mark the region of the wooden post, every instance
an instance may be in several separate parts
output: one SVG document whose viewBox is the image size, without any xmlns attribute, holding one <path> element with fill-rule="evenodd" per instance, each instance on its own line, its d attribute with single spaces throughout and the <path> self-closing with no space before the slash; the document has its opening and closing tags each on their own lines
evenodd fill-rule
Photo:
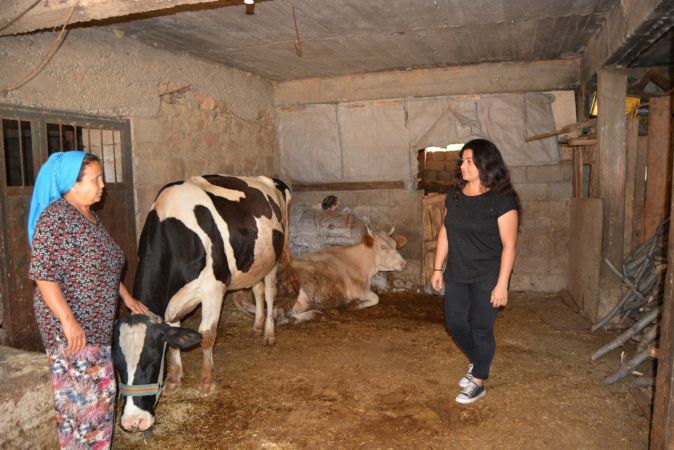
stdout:
<svg viewBox="0 0 674 450">
<path fill-rule="evenodd" d="M 603 262 L 606 258 L 619 268 L 623 259 L 624 227 L 624 205 L 626 154 L 626 126 L 625 113 L 627 78 L 625 71 L 614 69 L 601 69 L 598 74 L 598 127 L 597 138 L 598 142 L 596 159 L 597 163 L 599 198 L 603 200 L 603 221 L 599 297 L 597 317 L 602 317 L 619 301 L 622 289 L 620 281 Z"/>
<path fill-rule="evenodd" d="M 674 354 L 674 266 L 674 227 L 670 222 L 669 233 L 668 256 L 668 267 L 665 279 L 665 288 L 662 315 L 660 326 L 659 354 L 656 383 L 654 397 L 654 406 L 651 425 L 650 450 L 674 449 L 674 399 L 672 395 L 674 391 L 674 372 L 673 368 Z M 670 136 L 669 149 L 673 145 Z M 671 123 L 671 109 L 668 118 Z M 674 199 L 674 194 L 669 196 Z M 671 199 L 669 205 L 671 209 Z"/>
<path fill-rule="evenodd" d="M 647 150 L 647 136 L 638 136 L 638 143 L 635 176 L 635 184 L 633 208 L 632 241 L 631 251 L 635 250 L 639 244 L 645 240 L 644 235 L 644 217 L 645 195 L 646 183 L 645 178 L 646 172 Z"/>
<path fill-rule="evenodd" d="M 649 122 L 646 191 L 644 226 L 644 237 L 649 238 L 654 234 L 661 221 L 669 215 L 672 171 L 671 139 L 672 135 L 672 104 L 671 95 L 661 97 L 651 97 L 649 101 Z"/>
<path fill-rule="evenodd" d="M 625 198 L 624 209 L 625 213 L 624 232 L 623 257 L 628 256 L 632 250 L 632 241 L 634 209 L 634 204 L 636 176 L 639 130 L 639 121 L 636 119 L 627 119 L 626 166 Z"/>
</svg>

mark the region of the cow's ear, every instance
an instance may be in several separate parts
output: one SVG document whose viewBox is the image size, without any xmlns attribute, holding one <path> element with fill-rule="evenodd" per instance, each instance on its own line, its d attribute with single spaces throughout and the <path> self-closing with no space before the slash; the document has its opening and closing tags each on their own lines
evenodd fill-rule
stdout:
<svg viewBox="0 0 674 450">
<path fill-rule="evenodd" d="M 402 247 L 406 245 L 407 241 L 407 239 L 405 236 L 401 235 L 396 235 L 392 237 L 395 240 L 396 244 L 396 249 L 402 248 Z"/>
<path fill-rule="evenodd" d="M 166 332 L 166 341 L 169 346 L 174 348 L 185 349 L 190 348 L 200 343 L 202 339 L 201 334 L 191 329 L 175 327 L 170 327 Z"/>
</svg>

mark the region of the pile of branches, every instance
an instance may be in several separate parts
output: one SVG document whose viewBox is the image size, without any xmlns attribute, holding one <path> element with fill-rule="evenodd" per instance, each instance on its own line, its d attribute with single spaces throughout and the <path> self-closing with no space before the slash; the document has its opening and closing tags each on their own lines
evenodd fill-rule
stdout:
<svg viewBox="0 0 674 450">
<path fill-rule="evenodd" d="M 631 383 L 631 387 L 652 387 L 654 383 L 654 376 L 644 376 L 635 369 L 648 358 L 657 359 L 658 353 L 659 325 L 664 294 L 664 283 L 667 267 L 667 240 L 669 219 L 665 219 L 658 228 L 654 236 L 642 244 L 624 260 L 621 271 L 605 258 L 605 262 L 617 276 L 621 278 L 627 289 L 618 303 L 601 319 L 592 327 L 592 333 L 612 323 L 620 328 L 626 328 L 619 336 L 593 353 L 591 359 L 595 361 L 617 348 L 621 347 L 630 339 L 639 342 L 632 357 L 622 358 L 620 368 L 603 381 L 607 384 L 612 384 L 631 374 L 641 375 Z"/>
</svg>

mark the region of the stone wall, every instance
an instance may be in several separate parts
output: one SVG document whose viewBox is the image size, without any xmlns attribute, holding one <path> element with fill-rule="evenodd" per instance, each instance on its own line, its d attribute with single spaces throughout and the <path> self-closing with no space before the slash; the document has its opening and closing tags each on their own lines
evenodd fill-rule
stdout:
<svg viewBox="0 0 674 450">
<path fill-rule="evenodd" d="M 140 43 L 119 33 L 96 28 L 70 30 L 66 40 L 44 70 L 24 86 L 0 98 L 0 103 L 20 105 L 130 119 L 131 125 L 136 208 L 136 226 L 139 231 L 157 191 L 164 183 L 204 173 L 258 174 L 277 175 L 277 167 L 272 107 L 272 83 L 249 73 L 196 59 L 185 54 L 169 53 Z M 0 88 L 12 84 L 37 63 L 53 38 L 54 33 L 39 33 L 16 37 L 3 37 L 0 47 Z"/>
<path fill-rule="evenodd" d="M 0 449 L 51 449 L 58 448 L 57 430 L 53 403 L 52 388 L 45 354 L 22 351 L 0 345 L 0 412 Z"/>
</svg>

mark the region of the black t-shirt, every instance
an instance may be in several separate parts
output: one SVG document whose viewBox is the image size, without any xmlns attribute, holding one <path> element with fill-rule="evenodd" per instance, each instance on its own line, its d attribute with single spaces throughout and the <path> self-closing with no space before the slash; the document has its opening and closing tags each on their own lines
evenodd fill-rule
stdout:
<svg viewBox="0 0 674 450">
<path fill-rule="evenodd" d="M 450 190 L 447 194 L 446 203 L 446 214 L 444 222 L 447 234 L 448 244 L 448 254 L 445 275 L 448 279 L 457 282 L 469 283 L 480 282 L 496 283 L 499 274 L 501 254 L 503 248 L 498 226 L 497 219 L 504 214 L 518 208 L 513 194 L 498 194 L 491 191 L 475 196 L 466 196 L 459 190 Z"/>
</svg>

